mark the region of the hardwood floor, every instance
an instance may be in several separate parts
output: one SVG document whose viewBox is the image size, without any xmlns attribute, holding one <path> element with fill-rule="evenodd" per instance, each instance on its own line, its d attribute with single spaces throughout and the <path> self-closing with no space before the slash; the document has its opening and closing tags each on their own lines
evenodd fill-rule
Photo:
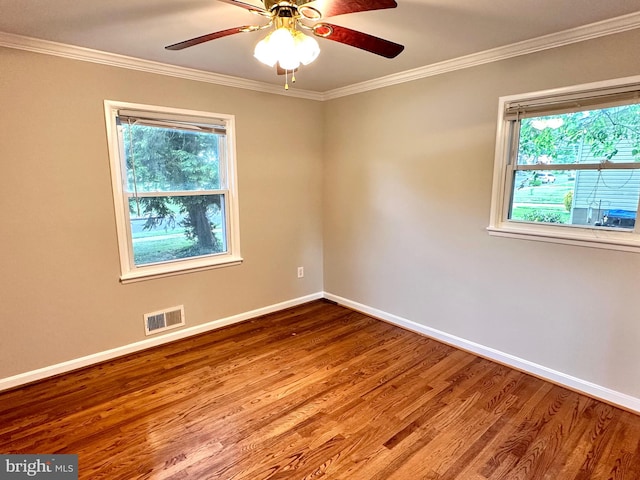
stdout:
<svg viewBox="0 0 640 480">
<path fill-rule="evenodd" d="M 448 480 L 601 479 L 640 480 L 640 417 L 527 375 L 325 301 L 318 301 L 0 394 L 0 453 L 78 453 L 80 479 L 241 479 Z"/>
</svg>

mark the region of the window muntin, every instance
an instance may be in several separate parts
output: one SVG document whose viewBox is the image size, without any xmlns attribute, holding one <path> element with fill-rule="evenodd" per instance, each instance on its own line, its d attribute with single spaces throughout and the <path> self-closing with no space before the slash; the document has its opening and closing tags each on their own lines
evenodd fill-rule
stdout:
<svg viewBox="0 0 640 480">
<path fill-rule="evenodd" d="M 640 241 L 635 222 L 640 195 L 640 77 L 520 96 L 501 98 L 491 220 L 488 230 L 493 234 L 551 240 L 574 240 L 578 243 L 588 242 L 593 245 L 629 250 L 629 246 L 640 247 Z"/>
<path fill-rule="evenodd" d="M 215 267 L 240 262 L 238 234 L 233 137 L 233 117 L 206 113 L 119 103 L 107 101 L 105 107 L 107 117 L 122 274 L 123 281 Z"/>
</svg>

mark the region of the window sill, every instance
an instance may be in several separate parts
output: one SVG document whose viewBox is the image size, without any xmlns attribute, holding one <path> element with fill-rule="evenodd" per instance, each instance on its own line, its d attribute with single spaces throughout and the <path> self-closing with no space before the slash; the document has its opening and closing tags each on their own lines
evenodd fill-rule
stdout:
<svg viewBox="0 0 640 480">
<path fill-rule="evenodd" d="M 632 232 L 618 232 L 607 230 L 575 228 L 567 227 L 539 226 L 532 227 L 528 225 L 515 224 L 511 225 L 491 226 L 487 227 L 488 235 L 503 237 L 570 245 L 640 253 L 640 238 Z"/>
<path fill-rule="evenodd" d="M 243 257 L 232 256 L 222 258 L 214 260 L 208 259 L 205 260 L 201 259 L 171 263 L 165 263 L 140 267 L 135 270 L 123 273 L 120 277 L 121 283 L 126 284 L 135 282 L 191 273 L 220 268 L 238 265 L 243 262 Z"/>
</svg>

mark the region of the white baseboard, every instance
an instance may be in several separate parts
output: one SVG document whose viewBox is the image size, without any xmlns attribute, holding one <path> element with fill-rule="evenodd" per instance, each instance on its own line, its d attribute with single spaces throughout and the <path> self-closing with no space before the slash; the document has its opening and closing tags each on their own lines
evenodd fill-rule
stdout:
<svg viewBox="0 0 640 480">
<path fill-rule="evenodd" d="M 324 298 L 350 308 L 475 354 L 522 371 L 631 411 L 640 414 L 640 399 L 543 366 L 497 350 L 368 306 L 327 292 L 320 292 L 220 319 L 200 325 L 183 329 L 123 346 L 9 377 L 0 380 L 0 391 L 5 390 L 102 362 L 164 344 L 217 329 L 253 318 L 302 304 L 311 301 Z"/>
<path fill-rule="evenodd" d="M 5 390 L 95 364 L 125 355 L 199 334 L 244 321 L 253 318 L 302 304 L 314 300 L 323 298 L 323 292 L 313 294 L 220 319 L 200 325 L 183 329 L 123 346 L 82 357 L 24 373 L 9 377 L 0 380 L 0 391 Z"/>
<path fill-rule="evenodd" d="M 412 321 L 327 292 L 325 292 L 323 297 L 329 300 L 388 322 L 480 356 L 489 359 L 573 390 L 587 395 L 636 413 L 640 413 L 640 399 L 543 366 L 477 343 L 470 341 Z"/>
</svg>

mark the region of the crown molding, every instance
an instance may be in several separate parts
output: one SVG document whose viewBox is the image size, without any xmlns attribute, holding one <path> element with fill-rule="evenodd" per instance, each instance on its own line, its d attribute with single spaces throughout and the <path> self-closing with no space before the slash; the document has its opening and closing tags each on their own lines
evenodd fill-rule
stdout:
<svg viewBox="0 0 640 480">
<path fill-rule="evenodd" d="M 322 100 L 329 100 L 433 76 L 520 56 L 542 51 L 631 30 L 635 29 L 640 27 L 640 11 L 630 14 L 531 39 L 508 45 L 432 64 L 398 73 L 324 92 Z"/>
<path fill-rule="evenodd" d="M 0 47 L 5 47 L 105 65 L 191 80 L 279 95 L 309 99 L 319 101 L 323 100 L 323 94 L 313 91 L 297 89 L 284 90 L 281 86 L 225 75 L 126 56 L 97 50 L 8 33 L 0 31 Z"/>
<path fill-rule="evenodd" d="M 279 86 L 267 83 L 157 62 L 39 39 L 4 32 L 0 32 L 0 46 L 123 68 L 164 75 L 191 80 L 285 96 L 321 101 L 329 100 L 425 78 L 559 47 L 635 29 L 640 27 L 640 11 L 629 14 L 516 43 L 428 65 L 367 81 L 323 92 L 296 89 L 284 90 Z"/>
</svg>

